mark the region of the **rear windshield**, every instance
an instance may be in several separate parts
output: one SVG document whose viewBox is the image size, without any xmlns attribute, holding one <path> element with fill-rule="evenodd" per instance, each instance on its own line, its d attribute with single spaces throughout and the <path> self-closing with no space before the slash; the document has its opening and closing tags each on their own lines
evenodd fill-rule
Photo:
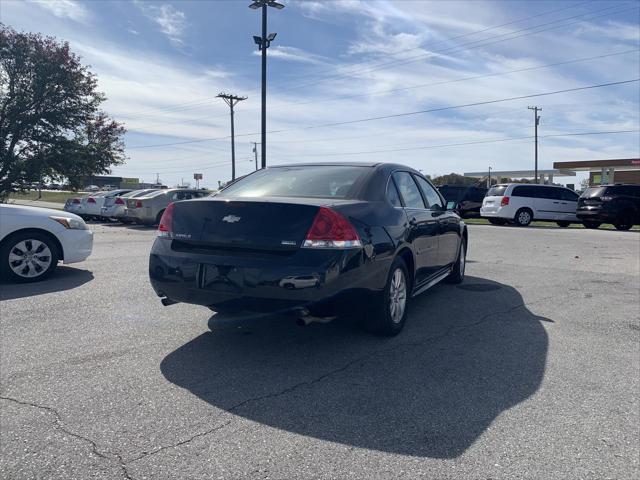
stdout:
<svg viewBox="0 0 640 480">
<path fill-rule="evenodd" d="M 167 192 L 167 190 L 156 190 L 158 191 L 154 191 L 144 194 L 143 196 L 148 198 L 152 198 L 158 196 Z"/>
<path fill-rule="evenodd" d="M 606 187 L 589 187 L 583 192 L 581 196 L 587 198 L 595 197 L 599 197 L 603 195 L 606 191 Z"/>
<path fill-rule="evenodd" d="M 274 167 L 256 172 L 240 180 L 221 191 L 217 196 L 261 197 L 265 196 L 288 197 L 348 198 L 353 190 L 354 185 L 363 179 L 370 171 L 369 167 L 346 166 L 296 166 L 291 167 Z"/>
<path fill-rule="evenodd" d="M 492 196 L 504 196 L 505 190 L 506 192 L 507 186 L 505 185 L 499 185 L 493 187 L 489 189 L 486 195 L 487 197 Z"/>
</svg>

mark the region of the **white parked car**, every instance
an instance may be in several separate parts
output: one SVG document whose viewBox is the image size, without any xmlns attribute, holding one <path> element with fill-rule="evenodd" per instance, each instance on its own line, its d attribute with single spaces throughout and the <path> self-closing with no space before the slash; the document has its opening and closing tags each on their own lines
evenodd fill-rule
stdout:
<svg viewBox="0 0 640 480">
<path fill-rule="evenodd" d="M 93 235 L 81 217 L 74 214 L 57 210 L 17 205 L 0 204 L 0 275 L 13 281 L 28 282 L 40 280 L 51 274 L 57 265 L 58 261 L 62 261 L 66 264 L 83 261 L 92 253 Z"/>
<path fill-rule="evenodd" d="M 102 208 L 106 200 L 118 197 L 132 191 L 131 189 L 120 189 L 107 192 L 101 192 L 81 198 L 80 205 L 75 213 L 86 219 L 90 219 L 94 218 L 99 219 L 107 219 L 102 216 Z"/>
<path fill-rule="evenodd" d="M 104 204 L 101 209 L 101 217 L 118 220 L 124 223 L 131 223 L 124 218 L 126 210 L 126 198 L 135 198 L 144 196 L 157 190 L 158 189 L 144 189 L 142 190 L 135 190 L 116 197 L 105 198 Z"/>
<path fill-rule="evenodd" d="M 573 191 L 565 187 L 550 185 L 520 184 L 501 184 L 493 186 L 487 193 L 480 210 L 481 217 L 486 218 L 493 224 L 504 224 L 512 221 L 521 226 L 527 226 L 534 220 L 555 221 L 560 227 L 566 227 L 573 223 L 579 223 L 576 212 L 579 195 Z"/>
</svg>

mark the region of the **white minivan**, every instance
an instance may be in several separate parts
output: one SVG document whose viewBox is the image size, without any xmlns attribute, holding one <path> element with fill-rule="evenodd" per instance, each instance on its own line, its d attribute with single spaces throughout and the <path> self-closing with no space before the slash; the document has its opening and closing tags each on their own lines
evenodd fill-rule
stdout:
<svg viewBox="0 0 640 480">
<path fill-rule="evenodd" d="M 534 220 L 555 221 L 560 227 L 566 227 L 573 223 L 579 223 L 576 212 L 579 195 L 567 188 L 559 186 L 549 185 L 521 184 L 499 184 L 494 186 L 487 192 L 480 210 L 481 217 L 486 218 L 493 224 L 504 224 L 511 221 L 521 226 L 527 226 Z"/>
</svg>

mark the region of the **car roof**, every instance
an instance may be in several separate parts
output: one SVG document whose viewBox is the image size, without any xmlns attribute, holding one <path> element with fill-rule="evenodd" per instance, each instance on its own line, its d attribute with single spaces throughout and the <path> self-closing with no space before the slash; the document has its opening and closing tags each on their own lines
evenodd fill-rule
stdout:
<svg viewBox="0 0 640 480">
<path fill-rule="evenodd" d="M 366 167 L 373 167 L 377 166 L 381 164 L 381 162 L 356 162 L 337 161 L 333 162 L 310 162 L 290 164 L 285 164 L 273 165 L 268 168 L 290 167 L 313 166 L 343 166 Z"/>
</svg>

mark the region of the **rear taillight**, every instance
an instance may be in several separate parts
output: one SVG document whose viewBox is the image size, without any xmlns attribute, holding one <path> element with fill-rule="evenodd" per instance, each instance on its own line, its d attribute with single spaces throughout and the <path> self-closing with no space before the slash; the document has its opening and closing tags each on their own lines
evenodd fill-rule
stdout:
<svg viewBox="0 0 640 480">
<path fill-rule="evenodd" d="M 353 226 L 347 219 L 337 212 L 329 208 L 324 207 L 320 207 L 308 232 L 305 240 L 302 246 L 306 248 L 348 248 L 361 247 L 362 244 L 358 234 Z"/>
<path fill-rule="evenodd" d="M 80 199 L 76 198 L 74 198 L 73 200 L 72 198 L 72 203 L 74 204 L 78 204 L 80 203 Z"/>
<path fill-rule="evenodd" d="M 509 205 L 509 199 L 511 199 L 507 196 L 503 196 L 500 204 L 501 206 L 505 206 Z"/>
<path fill-rule="evenodd" d="M 114 203 L 114 204 L 119 205 L 123 205 L 125 204 L 124 200 L 120 198 L 116 198 L 116 199 Z"/>
<path fill-rule="evenodd" d="M 173 237 L 173 231 L 172 229 L 173 225 L 173 214 L 174 204 L 172 203 L 167 206 L 164 212 L 159 223 L 158 228 L 158 237 Z"/>
<path fill-rule="evenodd" d="M 138 200 L 137 202 L 136 200 L 135 208 L 142 208 L 143 204 L 142 206 L 142 201 Z"/>
<path fill-rule="evenodd" d="M 91 197 L 90 196 L 87 200 L 87 203 L 96 203 L 95 199 Z"/>
</svg>

